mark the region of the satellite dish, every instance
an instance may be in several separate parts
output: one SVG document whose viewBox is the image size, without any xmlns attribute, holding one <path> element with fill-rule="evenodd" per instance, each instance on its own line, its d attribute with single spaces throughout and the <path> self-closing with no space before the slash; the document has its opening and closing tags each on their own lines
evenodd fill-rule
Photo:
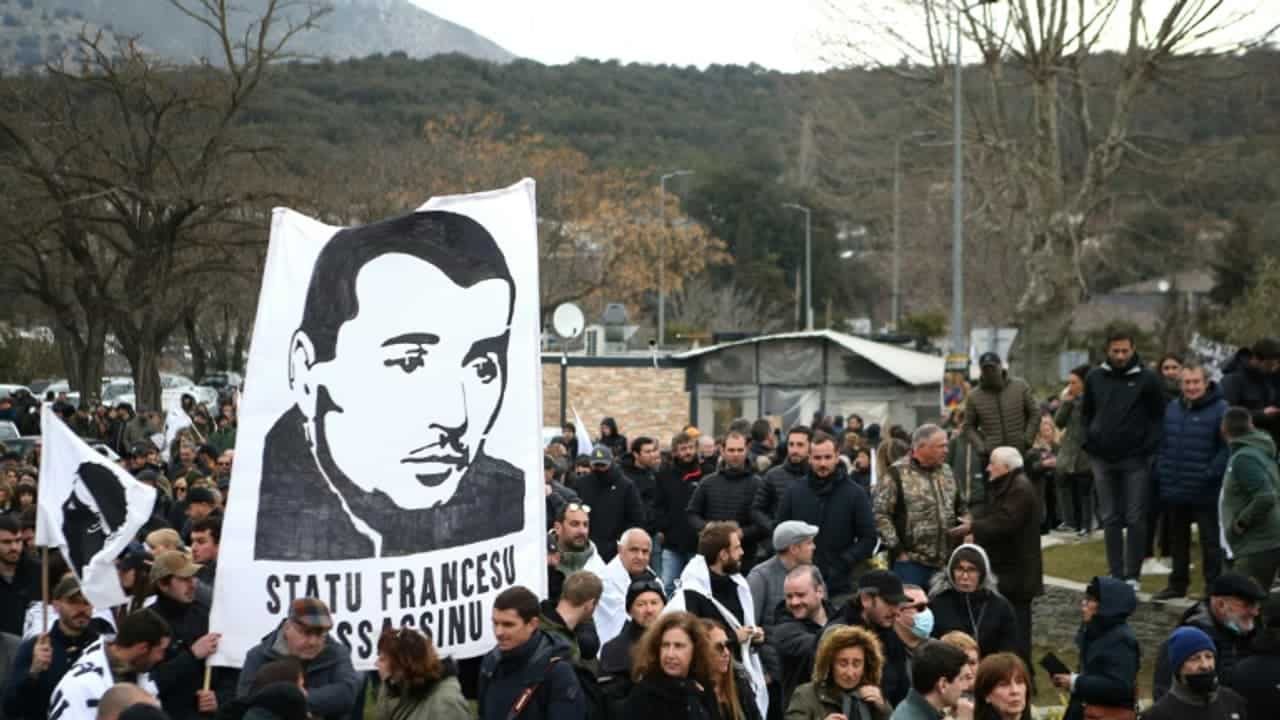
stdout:
<svg viewBox="0 0 1280 720">
<path fill-rule="evenodd" d="M 585 317 L 581 309 L 575 303 L 563 303 L 556 308 L 553 314 L 553 326 L 556 333 L 564 340 L 570 340 L 576 338 L 583 332 L 585 325 Z"/>
</svg>

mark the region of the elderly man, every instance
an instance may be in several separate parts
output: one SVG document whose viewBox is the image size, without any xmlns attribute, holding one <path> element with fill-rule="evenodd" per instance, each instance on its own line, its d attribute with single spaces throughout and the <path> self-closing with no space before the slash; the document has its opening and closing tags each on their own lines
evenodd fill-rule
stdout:
<svg viewBox="0 0 1280 720">
<path fill-rule="evenodd" d="M 1141 714 L 1142 720 L 1179 720 L 1195 718 L 1243 718 L 1248 716 L 1246 699 L 1229 688 L 1220 686 L 1216 660 L 1216 648 L 1211 638 L 1197 627 L 1180 627 L 1175 629 L 1166 643 L 1170 667 L 1175 669 L 1173 676 L 1174 689 Z"/>
<path fill-rule="evenodd" d="M 819 527 L 797 520 L 789 520 L 781 523 L 774 529 L 772 541 L 775 555 L 751 570 L 747 578 L 755 606 L 756 615 L 766 627 L 775 623 L 774 614 L 784 599 L 784 582 L 789 572 L 799 566 L 812 564 L 816 546 L 814 540 L 819 532 Z"/>
<path fill-rule="evenodd" d="M 601 643 L 607 643 L 620 633 L 627 619 L 626 599 L 628 588 L 637 581 L 655 581 L 662 585 L 657 573 L 650 567 L 652 545 L 650 535 L 641 528 L 632 528 L 625 531 L 617 544 L 617 555 L 606 565 L 601 578 L 603 582 L 603 593 L 594 615 L 596 629 Z"/>
<path fill-rule="evenodd" d="M 288 616 L 275 631 L 267 635 L 259 645 L 248 652 L 237 686 L 237 697 L 248 697 L 256 671 L 264 664 L 287 657 L 293 657 L 301 663 L 305 679 L 308 712 L 319 720 L 341 720 L 351 713 L 363 684 L 363 678 L 353 670 L 349 650 L 330 635 L 333 624 L 327 605 L 318 599 L 300 598 L 291 604 Z"/>
<path fill-rule="evenodd" d="M 946 432 L 936 424 L 924 424 L 912 436 L 912 453 L 887 468 L 874 490 L 874 508 L 876 527 L 885 546 L 889 549 L 893 572 L 906 583 L 927 587 L 932 577 L 947 561 L 953 541 L 946 532 L 957 524 L 966 511 L 966 503 L 946 462 L 948 444 Z"/>
<path fill-rule="evenodd" d="M 1224 686 L 1233 686 L 1235 665 L 1252 651 L 1254 638 L 1257 633 L 1261 602 L 1267 598 L 1267 593 L 1251 578 L 1235 572 L 1228 572 L 1219 576 L 1208 589 L 1208 598 L 1184 613 L 1181 625 L 1197 628 L 1205 633 L 1215 644 L 1216 670 L 1219 681 Z M 1172 688 L 1178 665 L 1173 662 L 1167 642 L 1159 647 L 1153 681 L 1153 699 L 1158 700 Z"/>
<path fill-rule="evenodd" d="M 959 538 L 972 534 L 976 543 L 985 550 L 990 561 L 990 570 L 998 579 L 998 590 L 1013 605 L 1018 627 L 1017 651 L 1030 667 L 1031 639 L 1031 609 L 1034 598 L 1043 594 L 1042 567 L 1039 527 L 1041 520 L 1036 490 L 1024 472 L 1022 455 L 1013 447 L 1000 447 L 993 450 L 987 470 L 989 477 L 985 504 L 975 511 L 971 522 L 962 524 L 951 531 L 952 537 Z"/>
</svg>

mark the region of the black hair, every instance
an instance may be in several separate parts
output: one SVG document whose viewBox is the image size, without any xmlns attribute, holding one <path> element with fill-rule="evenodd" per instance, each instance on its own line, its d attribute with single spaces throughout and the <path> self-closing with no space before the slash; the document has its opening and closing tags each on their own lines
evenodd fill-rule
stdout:
<svg viewBox="0 0 1280 720">
<path fill-rule="evenodd" d="M 1168 352 L 1163 355 L 1158 363 L 1158 367 L 1162 366 L 1168 360 L 1173 360 L 1180 366 L 1184 364 L 1183 358 L 1178 353 Z"/>
<path fill-rule="evenodd" d="M 822 430 L 818 430 L 813 433 L 810 441 L 812 446 L 824 443 L 830 443 L 834 446 L 838 446 L 833 436 Z"/>
<path fill-rule="evenodd" d="M 814 432 L 808 425 L 798 424 L 793 426 L 788 430 L 787 434 L 788 438 L 789 436 L 798 434 L 803 435 L 808 439 L 812 439 Z"/>
<path fill-rule="evenodd" d="M 290 656 L 286 656 L 263 665 L 254 674 L 250 688 L 250 694 L 255 693 L 268 685 L 279 682 L 295 684 L 305 675 L 300 660 Z"/>
<path fill-rule="evenodd" d="M 222 523 L 221 516 L 211 514 L 192 523 L 191 532 L 208 532 L 211 536 L 214 542 L 220 544 L 221 537 Z"/>
<path fill-rule="evenodd" d="M 911 672 L 912 687 L 921 695 L 925 695 L 933 691 L 939 680 L 944 679 L 954 682 L 963 670 L 967 662 L 967 656 L 963 650 L 937 640 L 927 640 L 914 654 Z"/>
<path fill-rule="evenodd" d="M 1252 418 L 1250 412 L 1242 407 L 1236 406 L 1228 409 L 1224 414 L 1222 422 L 1223 432 L 1231 439 L 1238 438 L 1253 430 Z"/>
<path fill-rule="evenodd" d="M 494 610 L 512 610 L 516 612 L 523 622 L 527 623 L 539 616 L 540 611 L 538 598 L 532 591 L 525 587 L 516 585 L 505 590 L 495 598 L 493 606 Z"/>
<path fill-rule="evenodd" d="M 514 311 L 516 288 L 503 254 L 491 234 L 475 220 L 456 213 L 441 211 L 424 211 L 339 231 L 322 249 L 312 271 L 299 330 L 307 335 L 316 351 L 312 362 L 325 362 L 334 359 L 339 328 L 346 322 L 355 318 L 359 312 L 356 284 L 358 273 L 372 260 L 390 253 L 405 254 L 430 263 L 461 287 L 470 287 L 484 280 L 497 279 L 505 281 L 511 289 L 507 320 L 509 324 Z M 505 373 L 505 352 L 501 352 Z"/>
<path fill-rule="evenodd" d="M 142 642 L 152 646 L 159 644 L 163 639 L 172 637 L 172 631 L 167 621 L 153 610 L 149 609 L 142 609 L 127 615 L 119 624 L 114 643 L 120 646 L 128 648 Z"/>
<path fill-rule="evenodd" d="M 771 433 L 772 429 L 768 419 L 761 418 L 753 422 L 750 429 L 750 435 L 753 442 L 764 442 Z"/>
<path fill-rule="evenodd" d="M 656 440 L 654 438 L 645 436 L 640 436 L 635 438 L 631 441 L 630 448 L 632 453 L 639 453 L 643 447 L 650 444 L 656 444 Z"/>
<path fill-rule="evenodd" d="M 1127 341 L 1132 345 L 1137 345 L 1132 331 L 1126 328 L 1117 328 L 1107 331 L 1105 345 L 1109 346 L 1113 343 L 1123 341 Z"/>
<path fill-rule="evenodd" d="M 13 513 L 8 513 L 0 516 L 0 531 L 7 532 L 16 535 L 20 534 L 21 530 L 21 525 Z"/>
<path fill-rule="evenodd" d="M 1092 366 L 1088 364 L 1083 364 L 1072 369 L 1069 374 L 1074 375 L 1079 378 L 1082 382 L 1086 380 L 1089 373 L 1092 369 Z"/>
</svg>

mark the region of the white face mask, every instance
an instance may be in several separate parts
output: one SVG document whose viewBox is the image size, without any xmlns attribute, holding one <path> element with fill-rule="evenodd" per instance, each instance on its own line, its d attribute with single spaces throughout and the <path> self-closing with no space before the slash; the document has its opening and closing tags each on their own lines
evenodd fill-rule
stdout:
<svg viewBox="0 0 1280 720">
<path fill-rule="evenodd" d="M 912 632 L 916 637 L 923 639 L 929 638 L 934 627 L 934 616 L 931 610 L 927 608 L 917 612 L 913 621 Z"/>
</svg>

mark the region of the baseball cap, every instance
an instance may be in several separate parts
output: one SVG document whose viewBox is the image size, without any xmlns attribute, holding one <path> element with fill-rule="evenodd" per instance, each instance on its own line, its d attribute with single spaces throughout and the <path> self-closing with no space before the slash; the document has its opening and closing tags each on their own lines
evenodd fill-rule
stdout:
<svg viewBox="0 0 1280 720">
<path fill-rule="evenodd" d="M 775 551 L 780 552 L 797 543 L 816 537 L 820 531 L 817 526 L 797 520 L 789 520 L 781 523 L 774 529 L 772 542 Z"/>
<path fill-rule="evenodd" d="M 196 503 L 205 503 L 213 505 L 216 504 L 216 499 L 212 491 L 206 487 L 196 487 L 189 490 L 186 499 L 189 504 Z"/>
<path fill-rule="evenodd" d="M 1224 596 L 1235 597 L 1253 602 L 1260 602 L 1267 599 L 1267 593 L 1250 577 L 1234 572 L 1228 572 L 1217 577 L 1210 586 L 1208 596 Z"/>
<path fill-rule="evenodd" d="M 612 451 L 608 447 L 602 446 L 598 446 L 592 449 L 590 456 L 590 461 L 592 465 L 603 465 L 612 464 L 614 459 Z"/>
<path fill-rule="evenodd" d="M 79 583 L 74 575 L 68 574 L 60 580 L 54 588 L 52 594 L 53 600 L 64 600 L 69 598 L 78 594 L 83 594 Z"/>
<path fill-rule="evenodd" d="M 173 576 L 184 578 L 191 578 L 201 569 L 201 565 L 193 563 L 187 555 L 180 551 L 170 550 L 156 554 L 151 570 L 151 581 L 156 582 L 162 579 Z"/>
<path fill-rule="evenodd" d="M 902 581 L 893 573 L 883 570 L 876 570 L 864 574 L 858 581 L 859 592 L 863 592 L 879 596 L 891 604 L 900 604 L 908 601 Z"/>
<path fill-rule="evenodd" d="M 301 598 L 296 600 L 290 605 L 289 620 L 305 627 L 328 629 L 333 626 L 332 617 L 325 603 L 319 599 L 311 598 Z"/>
<path fill-rule="evenodd" d="M 979 359 L 979 367 L 992 365 L 997 366 L 1002 366 L 1002 361 L 999 355 L 994 352 L 984 352 Z"/>
</svg>

